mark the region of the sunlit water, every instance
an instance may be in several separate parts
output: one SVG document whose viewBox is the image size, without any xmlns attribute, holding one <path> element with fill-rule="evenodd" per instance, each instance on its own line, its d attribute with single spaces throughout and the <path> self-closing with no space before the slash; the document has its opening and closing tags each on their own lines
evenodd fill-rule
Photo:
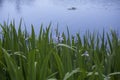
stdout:
<svg viewBox="0 0 120 80">
<path fill-rule="evenodd" d="M 22 17 L 23 21 L 27 27 L 28 30 L 30 30 L 30 26 L 32 23 L 35 27 L 36 34 L 38 32 L 41 24 L 43 24 L 45 28 L 50 22 L 52 23 L 52 27 L 51 27 L 53 31 L 57 26 L 58 25 L 60 31 L 66 31 L 67 27 L 67 25 L 69 29 L 72 34 L 75 34 L 76 32 L 80 33 L 84 33 L 87 30 L 93 31 L 97 31 L 101 32 L 104 28 L 106 32 L 107 31 L 111 29 L 115 29 L 119 32 L 120 32 L 119 27 L 120 29 L 120 0 L 0 0 L 0 23 L 3 23 L 3 21 L 9 21 L 14 19 L 17 25 Z M 67 10 L 73 7 L 77 8 L 74 10 Z"/>
</svg>

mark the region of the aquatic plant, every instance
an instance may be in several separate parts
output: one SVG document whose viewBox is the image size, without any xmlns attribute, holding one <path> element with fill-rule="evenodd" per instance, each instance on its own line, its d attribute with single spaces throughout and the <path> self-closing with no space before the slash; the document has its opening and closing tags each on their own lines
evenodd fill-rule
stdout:
<svg viewBox="0 0 120 80">
<path fill-rule="evenodd" d="M 15 28 L 15 22 L 11 22 L 10 24 L 6 24 L 6 21 L 4 24 L 0 24 L 1 29 L 0 48 L 0 80 L 119 80 L 120 78 L 120 48 L 120 42 L 118 37 L 115 31 L 111 29 L 110 33 L 105 33 L 104 30 L 102 35 L 101 35 L 93 33 L 87 33 L 81 37 L 80 34 L 75 34 L 77 35 L 73 37 L 73 36 L 69 34 L 69 30 L 67 28 L 67 34 L 62 33 L 62 35 L 57 34 L 56 38 L 57 37 L 61 37 L 62 39 L 57 38 L 58 42 L 56 43 L 55 44 L 54 39 L 50 30 L 51 25 L 50 25 L 45 29 L 44 30 L 42 24 L 40 30 L 40 31 L 37 37 L 35 33 L 34 27 L 35 26 L 31 25 L 31 33 L 29 33 L 25 30 L 21 30 L 22 22 L 21 20 L 18 29 Z M 58 29 L 56 33 L 59 33 Z"/>
</svg>

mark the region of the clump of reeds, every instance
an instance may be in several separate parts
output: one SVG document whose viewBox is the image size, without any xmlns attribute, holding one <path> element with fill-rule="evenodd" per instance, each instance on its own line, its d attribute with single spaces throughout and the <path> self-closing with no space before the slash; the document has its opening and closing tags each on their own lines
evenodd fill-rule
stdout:
<svg viewBox="0 0 120 80">
<path fill-rule="evenodd" d="M 0 48 L 0 80 L 119 80 L 120 78 L 120 41 L 115 31 L 111 30 L 110 33 L 106 33 L 103 31 L 102 35 L 97 34 L 95 33 L 91 33 L 89 32 L 82 36 L 79 35 L 81 34 L 76 34 L 76 36 L 73 36 L 69 34 L 69 30 L 67 30 L 68 35 L 63 33 L 60 35 L 57 29 L 56 34 L 56 38 L 54 38 L 52 32 L 50 32 L 50 25 L 45 29 L 41 26 L 39 34 L 38 33 L 36 37 L 33 24 L 31 27 L 31 33 L 27 33 L 27 31 L 25 30 L 21 30 L 21 23 L 22 25 L 21 21 L 18 29 L 15 28 L 15 24 L 16 23 L 12 22 L 9 24 L 4 23 L 3 25 L 0 24 L 1 29 Z"/>
</svg>

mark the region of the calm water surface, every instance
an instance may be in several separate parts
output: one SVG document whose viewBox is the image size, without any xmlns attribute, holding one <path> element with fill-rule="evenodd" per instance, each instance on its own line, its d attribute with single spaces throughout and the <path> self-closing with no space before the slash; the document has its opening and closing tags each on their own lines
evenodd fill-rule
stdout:
<svg viewBox="0 0 120 80">
<path fill-rule="evenodd" d="M 83 32 L 83 33 L 87 30 L 94 31 L 94 30 L 98 31 L 102 31 L 103 29 L 103 28 L 107 31 L 112 28 L 112 29 L 116 29 L 119 33 L 120 32 L 119 27 L 120 29 L 120 0 L 0 0 L 0 23 L 3 23 L 3 21 L 9 21 L 14 19 L 16 22 L 16 24 L 18 24 L 20 20 L 21 17 L 29 30 L 30 29 L 30 25 L 33 24 L 35 27 L 35 31 L 38 32 L 38 30 L 41 24 L 43 23 L 45 28 L 51 21 L 52 23 L 52 29 L 54 30 L 58 24 L 60 32 L 61 31 L 66 31 L 66 27 L 68 26 L 71 33 L 73 34 L 77 32 Z M 71 10 L 73 6 L 74 10 Z"/>
</svg>

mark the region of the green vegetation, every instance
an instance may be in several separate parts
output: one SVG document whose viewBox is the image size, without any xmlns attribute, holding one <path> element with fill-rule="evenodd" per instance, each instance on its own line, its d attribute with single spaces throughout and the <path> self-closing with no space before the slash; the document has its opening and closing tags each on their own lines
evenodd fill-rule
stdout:
<svg viewBox="0 0 120 80">
<path fill-rule="evenodd" d="M 45 29 L 44 30 L 41 24 L 39 35 L 38 33 L 38 36 L 36 36 L 33 25 L 31 27 L 31 33 L 27 33 L 27 31 L 26 30 L 22 31 L 21 29 L 22 21 L 21 21 L 18 29 L 15 29 L 15 24 L 16 23 L 12 22 L 9 24 L 3 23 L 5 24 L 0 25 L 1 29 L 0 37 L 0 80 L 119 80 L 120 78 L 120 41 L 115 31 L 111 30 L 110 33 L 106 33 L 103 31 L 102 35 L 94 33 L 87 32 L 85 35 L 81 36 L 78 34 L 75 36 L 70 35 L 68 28 L 67 30 L 67 35 L 63 33 L 61 36 L 57 28 L 55 36 L 56 41 L 54 40 L 52 32 L 50 32 L 50 25 Z"/>
</svg>

